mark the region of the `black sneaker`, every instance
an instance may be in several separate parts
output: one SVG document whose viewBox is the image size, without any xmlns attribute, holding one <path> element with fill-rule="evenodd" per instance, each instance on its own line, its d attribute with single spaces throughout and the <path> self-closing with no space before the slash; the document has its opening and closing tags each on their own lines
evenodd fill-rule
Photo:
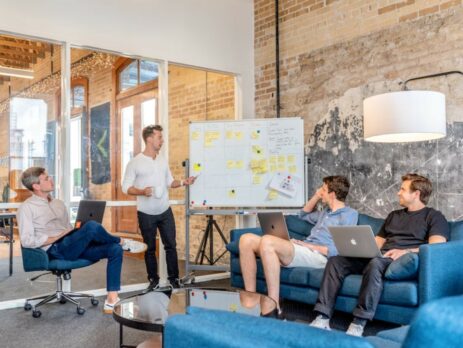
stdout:
<svg viewBox="0 0 463 348">
<path fill-rule="evenodd" d="M 182 287 L 181 283 L 180 283 L 179 279 L 174 279 L 176 280 L 171 280 L 169 281 L 171 286 L 172 286 L 173 289 L 177 289 Z"/>
<path fill-rule="evenodd" d="M 146 290 L 144 291 L 147 292 L 153 291 L 159 288 L 159 280 L 156 281 L 152 280 L 151 280 Z"/>
</svg>

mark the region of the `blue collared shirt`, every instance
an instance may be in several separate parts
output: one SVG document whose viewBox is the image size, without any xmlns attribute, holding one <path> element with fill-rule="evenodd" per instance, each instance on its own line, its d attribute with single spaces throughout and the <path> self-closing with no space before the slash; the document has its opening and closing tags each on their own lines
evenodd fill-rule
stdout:
<svg viewBox="0 0 463 348">
<path fill-rule="evenodd" d="M 358 211 L 346 206 L 333 212 L 328 208 L 321 211 L 314 211 L 310 213 L 301 210 L 299 214 L 300 218 L 307 221 L 315 226 L 312 228 L 310 236 L 305 239 L 305 242 L 328 247 L 328 257 L 334 256 L 338 254 L 338 252 L 335 246 L 331 235 L 327 227 L 329 226 L 352 225 L 356 225 L 358 220 Z"/>
</svg>

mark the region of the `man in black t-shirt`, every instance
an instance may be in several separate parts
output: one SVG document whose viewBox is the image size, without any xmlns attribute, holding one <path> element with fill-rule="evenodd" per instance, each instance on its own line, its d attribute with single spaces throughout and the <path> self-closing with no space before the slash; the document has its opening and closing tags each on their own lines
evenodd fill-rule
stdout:
<svg viewBox="0 0 463 348">
<path fill-rule="evenodd" d="M 408 174 L 402 177 L 402 183 L 398 193 L 399 203 L 404 209 L 394 211 L 389 214 L 375 239 L 378 246 L 381 250 L 383 257 L 377 257 L 372 259 L 335 256 L 329 259 L 325 269 L 317 301 L 314 310 L 319 314 L 310 326 L 330 330 L 329 321 L 334 309 L 337 294 L 342 286 L 344 278 L 350 274 L 363 274 L 357 305 L 353 311 L 354 319 L 347 330 L 347 334 L 361 337 L 367 321 L 373 318 L 383 290 L 383 276 L 387 268 L 393 261 L 410 252 L 418 253 L 420 245 L 428 243 L 442 243 L 447 241 L 449 237 L 449 228 L 446 220 L 442 213 L 432 208 L 425 207 L 432 192 L 432 185 L 429 179 L 417 174 Z"/>
</svg>

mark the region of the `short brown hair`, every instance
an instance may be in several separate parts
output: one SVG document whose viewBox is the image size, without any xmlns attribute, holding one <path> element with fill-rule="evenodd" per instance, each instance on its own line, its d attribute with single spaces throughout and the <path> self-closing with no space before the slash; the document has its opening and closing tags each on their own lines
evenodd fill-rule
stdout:
<svg viewBox="0 0 463 348">
<path fill-rule="evenodd" d="M 27 169 L 22 173 L 21 178 L 22 183 L 28 190 L 33 191 L 33 184 L 39 184 L 40 182 L 40 175 L 44 174 L 46 172 L 45 168 L 41 167 L 31 167 Z"/>
<path fill-rule="evenodd" d="M 431 181 L 427 178 L 418 174 L 414 173 L 408 173 L 402 177 L 402 181 L 410 181 L 410 189 L 412 192 L 419 191 L 420 193 L 420 200 L 423 204 L 427 204 L 432 193 L 432 185 Z"/>
<path fill-rule="evenodd" d="M 349 181 L 348 180 L 345 176 L 328 176 L 323 178 L 323 181 L 327 186 L 329 194 L 330 192 L 334 192 L 337 200 L 344 202 L 345 201 L 349 191 L 350 185 Z"/>
<path fill-rule="evenodd" d="M 146 144 L 146 142 L 147 138 L 152 135 L 153 135 L 154 131 L 157 131 L 162 132 L 163 130 L 162 126 L 158 125 L 151 125 L 144 127 L 142 133 L 142 137 Z"/>
</svg>

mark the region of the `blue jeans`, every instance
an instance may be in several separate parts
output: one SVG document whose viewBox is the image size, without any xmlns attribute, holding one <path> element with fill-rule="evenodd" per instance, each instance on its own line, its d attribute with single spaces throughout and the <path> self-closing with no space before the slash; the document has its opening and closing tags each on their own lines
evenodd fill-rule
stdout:
<svg viewBox="0 0 463 348">
<path fill-rule="evenodd" d="M 106 274 L 107 282 L 107 291 L 120 291 L 120 285 L 123 251 L 120 242 L 120 238 L 111 235 L 98 223 L 90 220 L 79 229 L 57 242 L 53 243 L 51 247 L 46 251 L 51 258 L 72 261 L 79 259 L 85 259 L 94 262 L 104 258 L 108 259 Z"/>
</svg>

